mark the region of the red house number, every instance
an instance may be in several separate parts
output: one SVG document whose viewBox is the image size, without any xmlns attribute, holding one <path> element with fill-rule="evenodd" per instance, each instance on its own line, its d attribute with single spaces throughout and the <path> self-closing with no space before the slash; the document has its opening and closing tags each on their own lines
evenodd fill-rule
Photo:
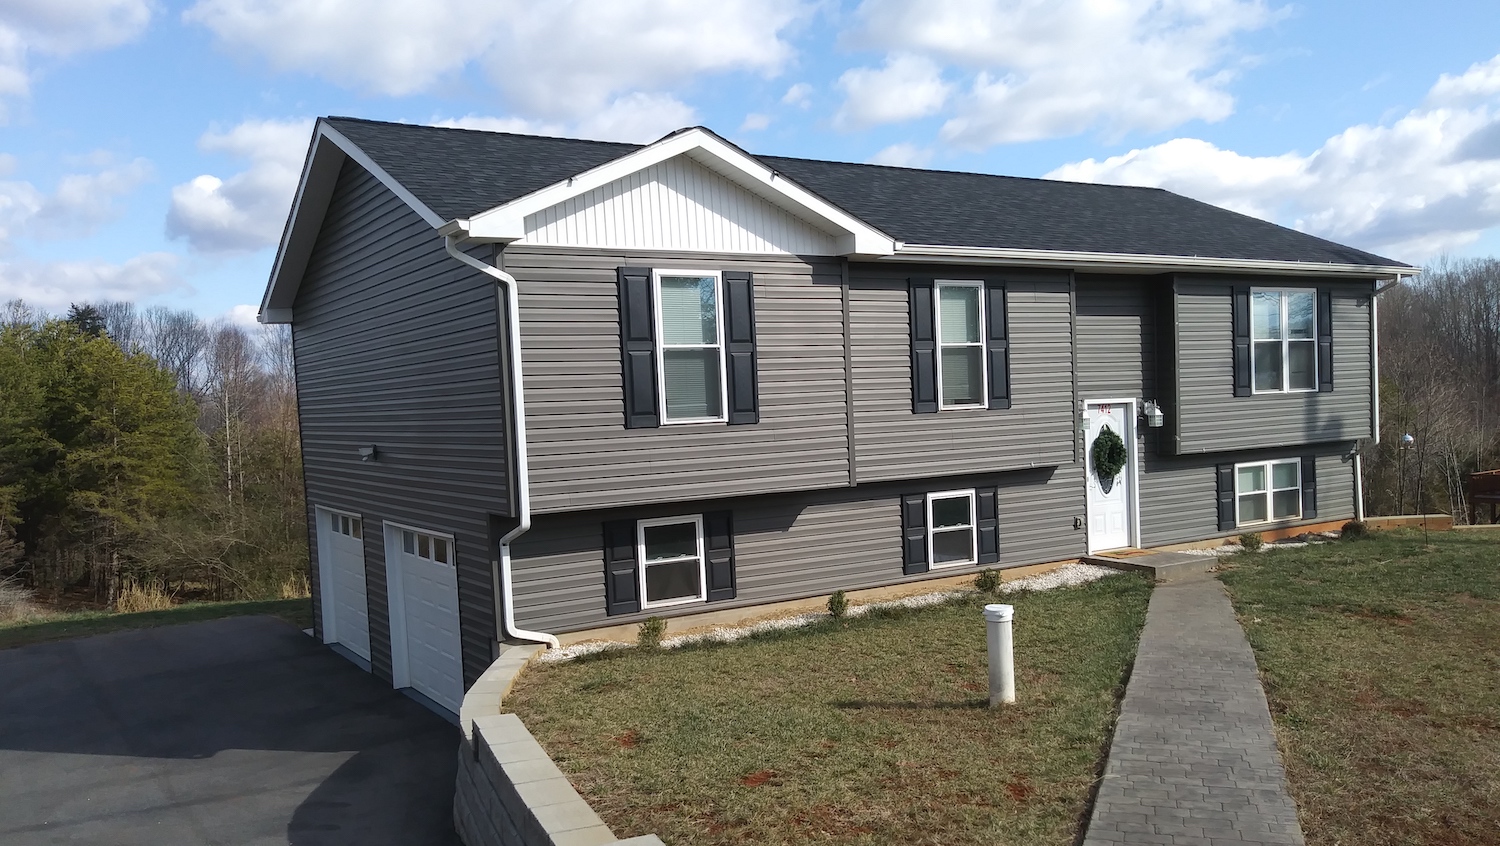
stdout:
<svg viewBox="0 0 1500 846">
<path fill-rule="evenodd" d="M 1101 414 L 1105 415 L 1109 415 L 1111 412 L 1111 404 L 1101 404 L 1099 407 Z"/>
</svg>

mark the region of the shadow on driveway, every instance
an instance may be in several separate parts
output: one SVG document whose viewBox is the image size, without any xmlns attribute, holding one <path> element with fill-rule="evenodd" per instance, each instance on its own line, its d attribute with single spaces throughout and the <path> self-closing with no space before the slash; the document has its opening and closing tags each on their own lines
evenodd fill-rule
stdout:
<svg viewBox="0 0 1500 846">
<path fill-rule="evenodd" d="M 21 845 L 65 842 L 127 844 L 295 844 L 301 846 L 344 844 L 457 844 L 450 819 L 458 737 L 455 727 L 277 618 L 243 617 L 0 650 L 0 843 Z"/>
</svg>

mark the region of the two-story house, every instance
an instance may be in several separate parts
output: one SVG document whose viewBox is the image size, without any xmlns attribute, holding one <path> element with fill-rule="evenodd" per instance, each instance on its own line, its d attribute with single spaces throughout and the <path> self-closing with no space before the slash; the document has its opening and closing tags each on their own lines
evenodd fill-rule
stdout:
<svg viewBox="0 0 1500 846">
<path fill-rule="evenodd" d="M 1414 270 L 1402 264 L 1159 190 L 750 155 L 701 127 L 640 146 L 328 118 L 319 122 L 259 316 L 263 322 L 292 324 L 319 636 L 451 711 L 505 639 L 551 640 L 560 634 L 1009 567 L 1075 559 L 1105 549 L 1157 546 L 1353 518 L 1358 497 L 1357 442 L 1377 436 L 1375 289 Z"/>
</svg>

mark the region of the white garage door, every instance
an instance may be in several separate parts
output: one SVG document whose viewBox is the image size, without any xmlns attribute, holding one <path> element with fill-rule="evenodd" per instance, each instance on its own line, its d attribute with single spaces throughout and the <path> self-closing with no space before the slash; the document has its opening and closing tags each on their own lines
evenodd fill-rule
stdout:
<svg viewBox="0 0 1500 846">
<path fill-rule="evenodd" d="M 359 516 L 319 509 L 318 514 L 320 549 L 320 583 L 322 594 L 324 642 L 339 644 L 368 662 L 370 655 L 370 645 L 362 521 Z"/>
<path fill-rule="evenodd" d="M 387 568 L 391 599 L 393 660 L 393 674 L 397 687 L 411 687 L 454 713 L 459 711 L 463 693 L 458 602 L 454 544 L 451 535 L 387 524 Z"/>
</svg>

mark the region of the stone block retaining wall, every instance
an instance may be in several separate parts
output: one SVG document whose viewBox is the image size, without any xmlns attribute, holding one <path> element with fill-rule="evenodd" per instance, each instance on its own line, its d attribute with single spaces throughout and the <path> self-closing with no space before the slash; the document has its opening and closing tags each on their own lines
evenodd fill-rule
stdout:
<svg viewBox="0 0 1500 846">
<path fill-rule="evenodd" d="M 540 647 L 513 647 L 506 650 L 465 695 L 459 716 L 464 735 L 460 745 L 454 807 L 455 828 L 467 846 L 663 846 L 655 834 L 620 841 L 581 797 L 516 715 L 500 713 L 501 702 L 521 670 Z"/>
</svg>

